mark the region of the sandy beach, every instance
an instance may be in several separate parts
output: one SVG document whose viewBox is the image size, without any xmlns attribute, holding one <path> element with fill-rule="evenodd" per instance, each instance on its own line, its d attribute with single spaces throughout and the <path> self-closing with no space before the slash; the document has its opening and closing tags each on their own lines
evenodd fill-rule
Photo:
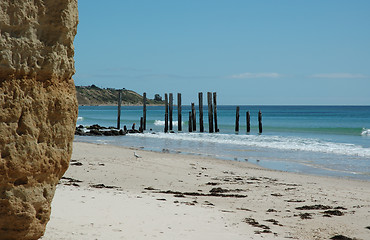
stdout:
<svg viewBox="0 0 370 240">
<path fill-rule="evenodd" d="M 71 165 L 58 186 L 52 205 L 52 213 L 43 240 L 82 239 L 242 239 L 370 239 L 370 182 L 364 181 L 314 176 L 269 170 L 249 163 L 214 159 L 193 155 L 161 153 L 104 145 L 75 142 Z"/>
</svg>

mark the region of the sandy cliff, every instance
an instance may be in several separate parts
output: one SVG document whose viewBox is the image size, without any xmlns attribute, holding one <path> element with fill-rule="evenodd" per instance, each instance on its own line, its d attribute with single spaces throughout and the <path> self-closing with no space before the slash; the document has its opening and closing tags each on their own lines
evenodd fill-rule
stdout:
<svg viewBox="0 0 370 240">
<path fill-rule="evenodd" d="M 74 53 L 73 42 L 77 29 L 78 17 L 77 0 L 1 0 L 0 5 L 0 152 L 0 239 L 37 239 L 43 234 L 50 215 L 50 206 L 54 193 L 56 184 L 67 169 L 72 150 L 72 145 L 75 123 L 77 115 L 77 104 L 72 76 L 75 72 L 73 59 Z"/>
</svg>

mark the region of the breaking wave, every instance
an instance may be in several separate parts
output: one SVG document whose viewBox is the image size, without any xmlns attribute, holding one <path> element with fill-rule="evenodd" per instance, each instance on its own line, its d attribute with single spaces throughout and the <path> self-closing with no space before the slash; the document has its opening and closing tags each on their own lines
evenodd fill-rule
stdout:
<svg viewBox="0 0 370 240">
<path fill-rule="evenodd" d="M 155 120 L 154 123 L 155 126 L 165 126 L 165 121 L 159 120 Z M 173 121 L 173 126 L 178 126 L 178 122 L 177 121 Z M 184 122 L 181 123 L 184 124 Z"/>
<path fill-rule="evenodd" d="M 367 129 L 363 128 L 361 135 L 364 136 L 370 136 L 370 129 Z"/>
<path fill-rule="evenodd" d="M 148 134 L 136 135 L 138 137 L 166 139 L 177 141 L 188 141 L 208 143 L 236 145 L 248 147 L 265 148 L 294 151 L 304 151 L 326 153 L 345 155 L 349 156 L 370 157 L 370 148 L 365 148 L 359 145 L 346 143 L 339 143 L 321 140 L 312 138 L 290 137 L 276 136 L 242 135 L 217 134 L 199 133 L 184 133 L 170 134 L 160 133 L 152 134 L 146 133 Z"/>
</svg>

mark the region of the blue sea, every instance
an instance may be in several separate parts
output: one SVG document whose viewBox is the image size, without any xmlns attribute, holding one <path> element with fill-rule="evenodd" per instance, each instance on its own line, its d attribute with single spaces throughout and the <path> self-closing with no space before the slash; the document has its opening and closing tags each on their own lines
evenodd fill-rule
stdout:
<svg viewBox="0 0 370 240">
<path fill-rule="evenodd" d="M 105 137 L 76 136 L 75 141 L 134 147 L 153 151 L 200 155 L 208 156 L 233 161 L 247 161 L 266 168 L 317 175 L 344 177 L 370 181 L 370 106 L 240 106 L 240 128 L 238 133 L 235 132 L 235 124 L 236 106 L 217 106 L 219 133 L 199 133 L 199 114 L 197 106 L 197 132 L 188 133 L 188 114 L 191 108 L 187 106 L 182 106 L 182 132 L 177 132 L 177 108 L 174 107 L 173 117 L 175 133 L 164 133 L 164 106 L 147 106 L 147 130 L 142 134 L 130 134 L 125 136 Z M 103 126 L 117 126 L 117 107 L 109 106 L 80 106 L 77 124 L 86 126 L 96 124 Z M 121 129 L 125 124 L 129 129 L 135 122 L 138 129 L 140 122 L 140 118 L 143 114 L 142 107 L 134 106 L 123 106 L 121 113 Z M 250 111 L 251 117 L 251 133 L 246 133 L 246 111 Z M 258 128 L 258 110 L 262 111 L 263 133 L 259 135 Z M 204 129 L 208 132 L 208 119 L 207 106 L 204 106 Z"/>
</svg>

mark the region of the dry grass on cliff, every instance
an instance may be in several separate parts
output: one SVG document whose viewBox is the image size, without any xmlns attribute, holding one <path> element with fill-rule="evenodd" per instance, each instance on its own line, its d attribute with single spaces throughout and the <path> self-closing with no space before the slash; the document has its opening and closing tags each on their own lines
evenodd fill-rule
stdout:
<svg viewBox="0 0 370 240">
<path fill-rule="evenodd" d="M 80 105 L 117 105 L 118 93 L 117 89 L 109 88 L 100 88 L 94 85 L 89 86 L 76 86 L 76 93 L 79 106 Z M 142 105 L 143 101 L 143 96 L 131 90 L 123 89 L 122 94 L 122 105 Z M 159 105 L 163 104 L 163 101 L 158 101 L 151 99 L 147 99 L 147 104 L 152 105 Z"/>
</svg>

